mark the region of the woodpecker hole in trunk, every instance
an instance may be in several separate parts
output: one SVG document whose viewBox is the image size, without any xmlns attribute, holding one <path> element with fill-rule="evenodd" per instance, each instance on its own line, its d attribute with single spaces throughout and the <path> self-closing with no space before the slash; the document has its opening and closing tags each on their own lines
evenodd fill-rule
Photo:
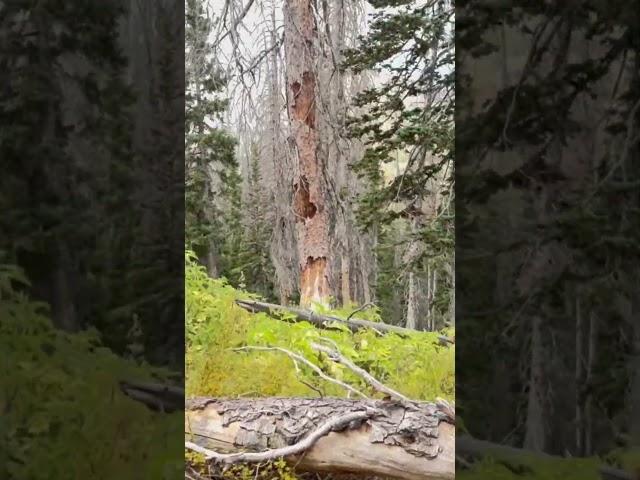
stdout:
<svg viewBox="0 0 640 480">
<path fill-rule="evenodd" d="M 299 220 L 305 219 L 308 220 L 313 218 L 317 211 L 316 205 L 310 200 L 309 185 L 305 176 L 302 176 L 299 183 L 294 186 L 295 187 L 294 210 Z"/>
<path fill-rule="evenodd" d="M 298 81 L 291 83 L 291 89 L 293 94 L 294 102 L 292 108 L 294 118 L 304 123 L 311 129 L 315 128 L 315 78 L 312 72 L 304 72 L 302 75 L 302 84 Z"/>
</svg>

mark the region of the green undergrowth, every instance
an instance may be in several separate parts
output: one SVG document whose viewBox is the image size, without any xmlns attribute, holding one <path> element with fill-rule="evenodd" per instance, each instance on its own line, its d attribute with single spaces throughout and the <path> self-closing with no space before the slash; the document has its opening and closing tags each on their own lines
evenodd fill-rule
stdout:
<svg viewBox="0 0 640 480">
<path fill-rule="evenodd" d="M 521 457 L 516 464 L 512 459 L 508 464 L 489 458 L 475 464 L 469 469 L 456 469 L 456 478 L 466 480 L 479 480 L 489 478 L 499 480 L 526 480 L 530 479 L 553 480 L 599 480 L 603 479 L 598 469 L 605 464 L 629 472 L 640 472 L 640 450 L 636 449 L 615 451 L 601 457 L 597 456 L 585 458 L 560 458 L 556 457 L 545 459 L 538 457 Z"/>
<path fill-rule="evenodd" d="M 163 440 L 179 437 L 183 422 L 183 412 L 172 415 L 155 415 L 140 404 L 129 399 L 119 391 L 118 382 L 124 380 L 164 379 L 169 374 L 119 357 L 102 346 L 96 331 L 70 334 L 54 329 L 48 317 L 48 306 L 34 302 L 21 292 L 21 286 L 29 284 L 21 271 L 11 266 L 0 265 L 0 398 L 0 479 L 109 479 L 174 478 L 183 469 L 183 459 L 174 442 Z"/>
<path fill-rule="evenodd" d="M 538 459 L 523 462 L 516 466 L 503 464 L 490 458 L 473 465 L 473 469 L 456 471 L 456 479 L 473 480 L 478 480 L 490 478 L 496 480 L 524 480 L 528 479 L 561 480 L 577 479 L 584 480 L 595 480 L 599 479 L 597 468 L 600 464 L 595 459 L 564 459 L 547 461 Z"/>
<path fill-rule="evenodd" d="M 335 330 L 318 329 L 308 322 L 291 322 L 274 319 L 264 313 L 251 313 L 235 305 L 236 299 L 257 299 L 255 295 L 235 289 L 223 279 L 211 279 L 190 253 L 186 254 L 186 311 L 187 337 L 186 368 L 187 374 L 186 387 L 188 396 L 238 397 L 277 396 L 345 396 L 346 390 L 322 379 L 302 362 L 294 363 L 287 354 L 277 351 L 237 350 L 249 347 L 279 347 L 301 355 L 319 367 L 328 375 L 353 386 L 368 396 L 375 397 L 375 392 L 348 369 L 325 358 L 310 347 L 313 342 L 337 348 L 345 356 L 389 386 L 412 398 L 430 400 L 440 397 L 450 400 L 454 399 L 454 367 L 455 347 L 444 347 L 437 344 L 438 333 L 418 332 L 405 338 L 395 334 L 380 335 L 372 330 L 362 330 L 354 334 L 338 324 Z M 376 309 L 356 313 L 355 318 L 381 321 Z M 344 319 L 353 311 L 355 308 L 325 312 Z"/>
</svg>

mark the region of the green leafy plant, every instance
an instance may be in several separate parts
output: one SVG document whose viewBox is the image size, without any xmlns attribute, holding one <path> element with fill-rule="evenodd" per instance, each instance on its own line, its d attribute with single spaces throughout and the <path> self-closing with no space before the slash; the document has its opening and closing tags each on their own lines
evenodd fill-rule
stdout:
<svg viewBox="0 0 640 480">
<path fill-rule="evenodd" d="M 430 400 L 439 397 L 451 400 L 455 395 L 454 361 L 455 347 L 443 347 L 438 344 L 436 332 L 418 332 L 404 337 L 394 334 L 381 335 L 373 330 L 361 330 L 355 333 L 336 323 L 335 328 L 322 330 L 307 322 L 288 322 L 287 313 L 282 313 L 280 321 L 262 313 L 250 313 L 235 304 L 235 300 L 253 298 L 257 296 L 232 288 L 225 279 L 211 279 L 192 253 L 186 252 L 186 313 L 187 331 L 186 346 L 187 394 L 217 396 L 345 396 L 345 390 L 320 378 L 309 366 L 288 357 L 285 351 L 301 355 L 328 375 L 347 383 L 370 396 L 377 396 L 363 380 L 348 369 L 331 361 L 312 348 L 313 343 L 326 343 L 389 386 L 412 398 Z M 353 318 L 381 321 L 375 308 L 356 313 Z M 328 310 L 321 312 L 345 319 L 354 309 L 345 308 L 340 310 Z M 272 351 L 252 350 L 251 347 L 278 348 Z"/>
<path fill-rule="evenodd" d="M 118 382 L 123 379 L 164 379 L 169 372 L 140 364 L 117 356 L 101 345 L 98 333 L 94 330 L 71 334 L 54 329 L 48 316 L 48 305 L 32 301 L 23 291 L 30 283 L 21 270 L 11 265 L 0 265 L 0 349 L 3 353 L 0 384 L 0 478 L 48 479 L 167 478 L 181 471 L 183 459 L 166 439 L 180 434 L 177 429 L 182 427 L 182 414 L 155 415 L 142 405 L 132 401 L 120 392 Z"/>
</svg>

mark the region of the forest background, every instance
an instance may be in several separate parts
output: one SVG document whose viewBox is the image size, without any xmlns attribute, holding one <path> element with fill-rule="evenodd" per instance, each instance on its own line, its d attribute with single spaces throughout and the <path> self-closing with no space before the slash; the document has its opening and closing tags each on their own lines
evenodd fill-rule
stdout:
<svg viewBox="0 0 640 480">
<path fill-rule="evenodd" d="M 454 223 L 454 148 L 453 3 L 446 1 L 317 2 L 277 1 L 222 2 L 186 1 L 186 246 L 187 396 L 228 397 L 342 397 L 357 394 L 380 399 L 383 395 L 350 369 L 317 352 L 317 343 L 329 345 L 391 388 L 415 400 L 455 399 L 454 346 L 438 342 L 438 336 L 455 336 Z M 276 319 L 265 313 L 251 313 L 237 305 L 241 298 L 309 310 L 345 319 L 362 319 L 407 328 L 408 335 L 376 333 L 376 329 L 327 331 L 297 320 L 288 312 Z M 189 454 L 194 476 L 199 462 Z"/>
<path fill-rule="evenodd" d="M 4 410 L 0 471 L 6 478 L 42 478 L 72 471 L 82 479 L 102 466 L 105 477 L 139 478 L 141 470 L 156 478 L 167 466 L 153 454 L 169 444 L 149 444 L 148 438 L 181 437 L 182 416 L 161 418 L 116 393 L 121 378 L 170 376 L 149 368 L 148 362 L 182 366 L 183 301 L 172 294 L 182 289 L 183 267 L 189 280 L 189 332 L 200 333 L 187 340 L 192 362 L 202 349 L 251 343 L 297 342 L 298 336 L 264 316 L 242 313 L 232 301 L 255 292 L 272 301 L 294 304 L 300 302 L 300 266 L 291 204 L 272 200 L 294 198 L 284 100 L 269 78 L 284 84 L 281 6 L 249 1 L 240 11 L 234 2 L 191 17 L 192 25 L 213 32 L 205 37 L 187 34 L 187 54 L 204 54 L 202 85 L 211 91 L 195 104 L 190 86 L 187 148 L 169 134 L 186 126 L 171 108 L 182 104 L 182 36 L 171 20 L 182 16 L 183 6 L 166 1 L 93 4 L 71 1 L 64 5 L 11 2 L 2 8 L 3 70 L 1 158 L 8 163 L 2 178 L 2 268 L 0 272 L 0 342 L 8 367 L 1 380 L 0 401 Z M 459 53 L 491 58 L 484 70 L 501 74 L 482 85 L 488 101 L 469 118 L 458 115 L 458 195 L 488 205 L 496 215 L 482 217 L 458 204 L 458 244 L 470 250 L 486 246 L 470 258 L 458 258 L 458 318 L 464 318 L 458 397 L 468 431 L 495 441 L 563 455 L 591 456 L 590 462 L 566 461 L 572 473 L 594 478 L 599 458 L 615 443 L 625 446 L 638 439 L 638 347 L 636 246 L 637 190 L 637 26 L 635 4 L 615 1 L 606 11 L 596 2 L 583 3 L 587 16 L 577 15 L 574 6 L 522 4 L 516 12 L 474 6 L 457 21 Z M 344 94 L 326 99 L 324 115 L 337 115 L 339 125 L 329 158 L 352 158 L 353 168 L 333 178 L 330 206 L 340 206 L 330 224 L 335 232 L 333 300 L 326 309 L 345 317 L 369 299 L 379 307 L 361 311 L 359 317 L 438 330 L 451 319 L 453 280 L 443 254 L 452 240 L 451 210 L 435 218 L 424 214 L 433 189 L 425 194 L 425 183 L 447 180 L 438 166 L 412 171 L 409 151 L 421 143 L 438 150 L 415 119 L 429 109 L 399 108 L 394 99 L 367 91 L 408 70 L 394 48 L 426 17 L 387 16 L 359 31 L 349 13 L 351 23 L 329 22 L 317 32 L 327 55 L 318 66 L 320 86 L 340 80 Z M 376 350 L 366 359 L 377 374 L 419 399 L 452 395 L 452 354 L 419 341 L 420 352 L 399 349 L 392 341 L 380 349 L 398 355 L 388 364 Z M 163 228 L 183 210 L 182 188 L 167 181 L 182 168 L 184 152 L 188 159 L 187 236 L 196 256 L 182 257 L 182 238 Z M 263 395 L 313 393 L 293 375 L 274 382 L 258 375 L 241 380 L 258 384 Z M 234 355 L 239 365 L 260 373 L 286 364 L 281 357 Z M 209 394 L 242 394 L 230 382 L 208 382 L 204 376 L 189 386 L 192 392 L 210 387 Z M 413 2 L 373 2 L 348 11 L 375 14 L 378 6 L 401 12 Z M 466 171 L 459 166 L 480 158 L 493 165 L 497 156 L 507 171 Z M 375 126 L 378 114 L 367 117 L 368 108 L 398 113 L 403 121 Z M 430 126 L 444 145 L 452 145 L 452 123 Z M 467 91 L 462 80 L 484 80 L 481 69 L 459 73 L 456 94 Z M 345 41 L 344 70 L 333 66 L 338 41 Z M 413 357 L 412 376 L 391 369 Z M 182 474 L 182 437 L 172 466 Z M 237 322 L 238 330 L 218 329 L 220 318 Z M 258 21 L 243 29 L 241 19 L 258 10 Z M 437 381 L 421 378 L 426 357 Z M 507 70 L 502 63 L 514 50 L 519 61 Z M 431 304 L 409 294 L 434 291 Z M 505 475 L 518 475 L 503 465 L 489 465 Z M 496 147 L 495 156 L 483 157 L 488 145 Z M 263 126 L 281 125 L 271 137 Z M 177 265 L 167 244 L 180 251 Z M 205 375 L 222 373 L 200 364 Z M 595 139 L 605 139 L 608 148 L 600 150 Z M 271 97 L 280 108 L 267 110 Z M 548 263 L 551 275 L 538 275 Z M 93 415 L 109 409 L 111 417 Z M 518 43 L 507 36 L 516 30 Z"/>
<path fill-rule="evenodd" d="M 378 9 L 364 2 L 323 2 L 317 16 L 319 45 L 316 57 L 318 148 L 325 164 L 321 176 L 326 199 L 331 303 L 336 306 L 375 304 L 384 322 L 432 332 L 454 324 L 453 193 L 453 12 L 448 2 L 374 2 Z M 295 136 L 287 112 L 287 57 L 283 43 L 283 5 L 276 2 L 261 2 L 243 7 L 232 2 L 187 2 L 187 242 L 212 277 L 224 277 L 233 285 L 261 295 L 264 299 L 286 305 L 300 301 L 301 265 L 295 203 L 298 192 Z"/>
</svg>

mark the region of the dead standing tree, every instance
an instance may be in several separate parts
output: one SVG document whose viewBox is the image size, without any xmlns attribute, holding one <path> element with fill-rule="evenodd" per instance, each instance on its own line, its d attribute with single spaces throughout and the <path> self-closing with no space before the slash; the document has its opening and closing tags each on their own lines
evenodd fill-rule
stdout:
<svg viewBox="0 0 640 480">
<path fill-rule="evenodd" d="M 300 305 L 309 306 L 315 302 L 326 305 L 335 294 L 329 280 L 330 240 L 329 232 L 330 214 L 324 177 L 325 172 L 324 163 L 318 154 L 320 140 L 316 124 L 316 70 L 314 62 L 318 55 L 317 48 L 317 27 L 311 0 L 286 0 L 284 7 L 285 45 L 287 93 L 287 107 L 290 124 L 290 141 L 294 144 L 298 170 L 295 180 L 294 189 L 293 209 L 296 216 L 300 273 Z"/>
</svg>

